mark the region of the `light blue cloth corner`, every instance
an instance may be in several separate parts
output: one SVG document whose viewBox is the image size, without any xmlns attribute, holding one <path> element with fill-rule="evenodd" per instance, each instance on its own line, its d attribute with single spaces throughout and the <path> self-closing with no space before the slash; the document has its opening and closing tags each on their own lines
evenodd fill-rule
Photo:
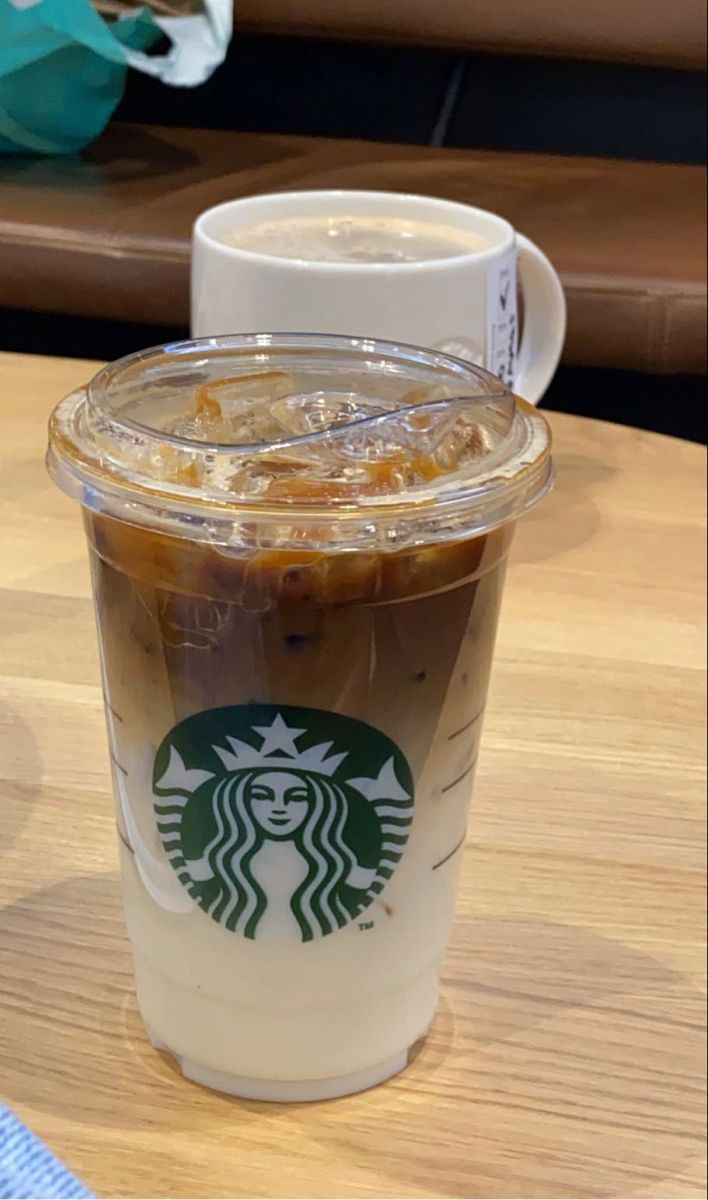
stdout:
<svg viewBox="0 0 708 1200">
<path fill-rule="evenodd" d="M 85 1200 L 92 1200 L 92 1195 L 68 1169 L 64 1167 L 39 1139 L 26 1128 L 7 1108 L 0 1104 L 0 1200 Z"/>
</svg>

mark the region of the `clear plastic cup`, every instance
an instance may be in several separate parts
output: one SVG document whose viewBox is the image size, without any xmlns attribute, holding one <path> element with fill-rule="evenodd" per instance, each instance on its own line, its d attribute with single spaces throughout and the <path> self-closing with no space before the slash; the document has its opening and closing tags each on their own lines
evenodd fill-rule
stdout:
<svg viewBox="0 0 708 1200">
<path fill-rule="evenodd" d="M 360 1090 L 400 1072 L 434 1017 L 442 958 L 450 932 L 509 545 L 517 518 L 546 492 L 553 476 L 544 418 L 484 372 L 461 361 L 410 347 L 337 337 L 264 334 L 173 344 L 121 360 L 59 404 L 51 420 L 48 464 L 53 477 L 83 508 L 92 568 L 126 910 L 140 1006 L 153 1045 L 173 1052 L 188 1078 L 240 1096 L 277 1100 L 321 1099 Z"/>
</svg>

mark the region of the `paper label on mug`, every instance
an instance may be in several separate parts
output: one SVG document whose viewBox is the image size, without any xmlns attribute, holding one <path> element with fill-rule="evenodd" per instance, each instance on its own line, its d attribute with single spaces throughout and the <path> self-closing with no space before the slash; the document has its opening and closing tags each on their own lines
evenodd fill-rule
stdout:
<svg viewBox="0 0 708 1200">
<path fill-rule="evenodd" d="M 510 387 L 514 387 L 518 350 L 517 275 L 517 255 L 515 250 L 491 264 L 487 272 L 487 313 L 486 368 Z"/>
<path fill-rule="evenodd" d="M 403 855 L 413 817 L 414 781 L 405 756 L 387 736 L 360 721 L 337 714 L 287 706 L 251 705 L 208 710 L 184 720 L 167 735 L 156 754 L 153 776 L 153 797 L 159 837 L 172 869 L 196 905 L 227 930 L 251 940 L 311 941 L 330 934 L 354 921 L 384 889 Z"/>
</svg>

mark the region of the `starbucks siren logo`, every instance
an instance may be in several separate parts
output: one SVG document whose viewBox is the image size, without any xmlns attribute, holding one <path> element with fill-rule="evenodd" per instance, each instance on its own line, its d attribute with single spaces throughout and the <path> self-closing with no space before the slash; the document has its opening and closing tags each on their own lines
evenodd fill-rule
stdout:
<svg viewBox="0 0 708 1200">
<path fill-rule="evenodd" d="M 162 845 L 178 878 L 195 902 L 217 922 L 247 938 L 310 941 L 347 925 L 382 892 L 402 856 L 412 819 L 414 788 L 410 767 L 400 750 L 384 734 L 354 719 L 315 710 L 257 705 L 212 710 L 184 720 L 165 738 L 157 754 L 153 778 L 155 808 Z"/>
</svg>

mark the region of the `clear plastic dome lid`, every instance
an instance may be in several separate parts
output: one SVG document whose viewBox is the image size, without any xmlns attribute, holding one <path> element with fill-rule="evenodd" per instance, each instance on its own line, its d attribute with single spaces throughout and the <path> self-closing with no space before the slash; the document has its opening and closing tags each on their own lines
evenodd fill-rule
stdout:
<svg viewBox="0 0 708 1200">
<path fill-rule="evenodd" d="M 543 495 L 552 481 L 549 427 L 542 416 L 484 370 L 439 353 L 369 340 L 317 335 L 259 334 L 177 343 L 139 353 L 102 369 L 86 388 L 71 394 L 57 406 L 50 423 L 49 469 L 59 486 L 88 508 L 128 522 L 223 545 L 299 545 L 322 549 L 383 549 L 479 535 L 517 517 Z"/>
</svg>

